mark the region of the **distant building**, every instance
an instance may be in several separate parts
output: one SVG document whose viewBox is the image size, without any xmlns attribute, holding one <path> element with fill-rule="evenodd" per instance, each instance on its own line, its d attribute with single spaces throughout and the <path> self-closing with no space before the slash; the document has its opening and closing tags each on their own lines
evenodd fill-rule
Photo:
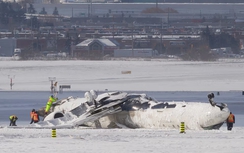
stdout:
<svg viewBox="0 0 244 153">
<path fill-rule="evenodd" d="M 231 47 L 222 47 L 224 48 L 219 48 L 211 49 L 210 52 L 211 53 L 217 56 L 222 57 L 230 57 L 233 53 L 231 49 Z"/>
<path fill-rule="evenodd" d="M 36 53 L 48 50 L 58 52 L 68 52 L 66 43 L 67 39 L 65 38 L 54 39 L 38 38 L 18 38 L 16 44 L 16 48 L 19 48 L 26 51 L 26 50 L 30 50 L 34 51 L 35 49 Z"/>
<path fill-rule="evenodd" d="M 89 0 L 60 0 L 60 3 L 88 3 L 91 1 Z M 107 0 L 92 0 L 92 3 L 102 3 L 109 2 Z M 53 1 L 49 0 L 44 0 L 46 3 L 49 2 L 51 3 Z"/>
<path fill-rule="evenodd" d="M 157 51 L 154 50 L 149 48 L 137 48 L 135 49 L 118 49 L 114 50 L 114 57 L 134 57 L 149 58 L 153 57 L 158 55 Z"/>
<path fill-rule="evenodd" d="M 16 39 L 14 38 L 3 38 L 1 39 L 0 40 L 0 56 L 12 57 L 14 54 L 14 50 L 16 47 Z"/>
<path fill-rule="evenodd" d="M 119 48 L 119 44 L 115 41 L 110 39 L 88 39 L 86 40 L 85 40 L 73 47 L 72 52 L 73 57 L 84 58 L 98 59 L 105 56 L 106 55 L 113 56 L 114 50 Z"/>
</svg>

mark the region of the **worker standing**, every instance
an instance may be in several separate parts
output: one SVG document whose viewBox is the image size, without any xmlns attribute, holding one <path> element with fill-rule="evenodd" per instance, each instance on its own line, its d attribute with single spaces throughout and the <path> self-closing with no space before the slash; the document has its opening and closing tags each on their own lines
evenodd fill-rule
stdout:
<svg viewBox="0 0 244 153">
<path fill-rule="evenodd" d="M 57 97 L 56 99 L 52 94 L 49 98 L 49 99 L 46 105 L 45 111 L 45 115 L 47 115 L 48 114 L 51 107 L 53 103 L 53 102 L 57 101 Z"/>
<path fill-rule="evenodd" d="M 233 125 L 235 122 L 235 118 L 234 113 L 233 115 L 231 111 L 229 116 L 230 117 L 228 117 L 226 122 L 227 124 L 227 130 L 231 131 L 233 127 Z"/>
</svg>

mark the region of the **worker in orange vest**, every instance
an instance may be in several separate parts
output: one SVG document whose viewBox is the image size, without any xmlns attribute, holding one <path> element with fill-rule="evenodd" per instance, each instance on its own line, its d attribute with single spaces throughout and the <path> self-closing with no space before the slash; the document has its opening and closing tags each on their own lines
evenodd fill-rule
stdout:
<svg viewBox="0 0 244 153">
<path fill-rule="evenodd" d="M 35 109 L 32 109 L 31 113 L 30 111 L 30 117 L 32 120 L 33 116 L 33 115 L 35 111 Z"/>
<path fill-rule="evenodd" d="M 30 114 L 31 118 L 31 120 L 30 124 L 32 124 L 34 122 L 35 123 L 39 122 L 39 116 L 37 112 L 36 113 L 35 109 L 33 109 Z"/>
<path fill-rule="evenodd" d="M 226 122 L 227 124 L 227 130 L 230 130 L 231 131 L 233 127 L 233 125 L 235 122 L 235 118 L 234 113 L 233 115 L 231 111 L 229 116 L 230 117 L 228 117 Z"/>
</svg>

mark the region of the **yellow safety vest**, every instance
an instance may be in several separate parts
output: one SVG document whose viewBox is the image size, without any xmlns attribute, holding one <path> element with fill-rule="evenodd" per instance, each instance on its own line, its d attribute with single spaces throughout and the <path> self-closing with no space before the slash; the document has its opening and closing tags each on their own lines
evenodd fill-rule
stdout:
<svg viewBox="0 0 244 153">
<path fill-rule="evenodd" d="M 51 106 L 52 106 L 52 103 L 56 101 L 56 98 L 50 97 L 49 98 L 49 99 L 46 105 L 45 113 L 46 112 L 48 112 L 49 111 Z"/>
</svg>

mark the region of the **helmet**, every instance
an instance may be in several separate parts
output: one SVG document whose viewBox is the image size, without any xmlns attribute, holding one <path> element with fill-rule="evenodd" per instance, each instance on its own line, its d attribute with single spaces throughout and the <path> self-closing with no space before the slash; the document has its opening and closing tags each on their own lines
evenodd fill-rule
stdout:
<svg viewBox="0 0 244 153">
<path fill-rule="evenodd" d="M 54 98 L 54 96 L 52 94 L 50 97 Z"/>
</svg>

